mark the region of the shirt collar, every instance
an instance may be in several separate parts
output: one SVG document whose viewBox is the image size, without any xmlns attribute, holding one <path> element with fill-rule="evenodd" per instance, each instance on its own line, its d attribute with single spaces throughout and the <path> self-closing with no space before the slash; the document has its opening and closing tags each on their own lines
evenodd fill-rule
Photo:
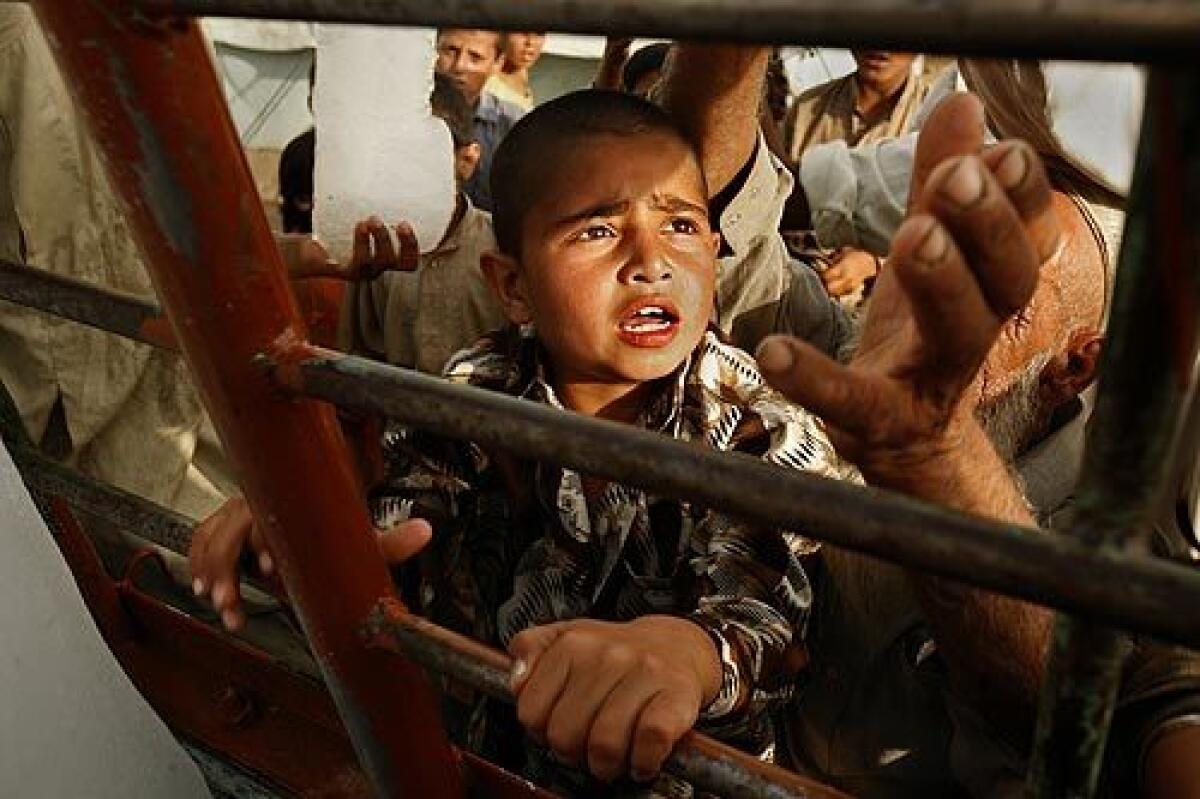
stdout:
<svg viewBox="0 0 1200 799">
<path fill-rule="evenodd" d="M 677 438 L 694 354 L 691 354 L 670 377 L 663 380 L 664 388 L 654 396 L 639 418 L 637 426 L 658 432 L 665 432 Z M 537 343 L 531 326 L 522 329 L 522 336 L 534 350 L 532 361 L 534 370 L 528 385 L 521 396 L 561 409 L 565 409 L 549 381 L 545 370 L 545 352 Z"/>
<path fill-rule="evenodd" d="M 1039 519 L 1047 518 L 1064 505 L 1074 492 L 1081 469 L 1085 442 L 1086 426 L 1090 410 L 1082 399 L 1076 398 L 1059 417 L 1059 422 L 1054 429 L 1018 457 L 1015 463 L 1027 497 Z"/>
<path fill-rule="evenodd" d="M 428 255 L 432 257 L 450 254 L 461 247 L 464 233 L 468 226 L 474 223 L 474 217 L 478 211 L 465 192 L 458 192 L 464 203 L 462 216 L 444 238 Z"/>
</svg>

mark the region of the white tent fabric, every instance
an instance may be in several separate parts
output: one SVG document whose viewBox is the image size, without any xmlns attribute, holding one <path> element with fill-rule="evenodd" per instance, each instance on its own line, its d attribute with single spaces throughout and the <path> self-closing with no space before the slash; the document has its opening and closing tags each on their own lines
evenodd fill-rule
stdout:
<svg viewBox="0 0 1200 799">
<path fill-rule="evenodd" d="M 210 795 L 196 766 L 129 681 L 101 637 L 46 526 L 26 490 L 8 452 L 0 446 L 0 517 L 5 520 L 0 536 L 0 685 L 4 688 L 0 709 L 0 796 L 125 798 L 130 797 L 206 797 Z"/>
</svg>

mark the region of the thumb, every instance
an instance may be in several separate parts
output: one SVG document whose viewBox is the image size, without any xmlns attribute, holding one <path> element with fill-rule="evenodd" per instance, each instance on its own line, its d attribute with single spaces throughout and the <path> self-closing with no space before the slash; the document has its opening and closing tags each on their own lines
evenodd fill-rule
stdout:
<svg viewBox="0 0 1200 799">
<path fill-rule="evenodd" d="M 510 678 L 510 687 L 514 694 L 518 694 L 532 672 L 539 657 L 575 622 L 557 622 L 527 629 L 514 637 L 507 648 L 514 659 Z"/>
<path fill-rule="evenodd" d="M 378 542 L 381 554 L 389 566 L 401 565 L 424 548 L 432 539 L 432 526 L 424 519 L 408 519 L 378 534 Z"/>
<path fill-rule="evenodd" d="M 867 430 L 874 413 L 872 407 L 878 394 L 878 387 L 873 385 L 869 376 L 834 361 L 806 342 L 788 336 L 770 336 L 760 345 L 756 357 L 764 377 L 771 386 L 793 402 L 822 418 L 828 424 L 854 434 L 862 434 Z"/>
</svg>

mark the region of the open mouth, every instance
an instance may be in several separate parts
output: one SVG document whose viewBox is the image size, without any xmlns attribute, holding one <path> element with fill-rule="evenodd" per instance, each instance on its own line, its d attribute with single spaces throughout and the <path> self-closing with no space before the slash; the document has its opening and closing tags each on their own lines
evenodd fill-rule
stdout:
<svg viewBox="0 0 1200 799">
<path fill-rule="evenodd" d="M 636 346 L 651 347 L 663 346 L 671 341 L 677 333 L 680 322 L 680 316 L 673 304 L 664 300 L 651 299 L 638 302 L 623 314 L 618 325 L 619 333 L 622 339 Z"/>
</svg>

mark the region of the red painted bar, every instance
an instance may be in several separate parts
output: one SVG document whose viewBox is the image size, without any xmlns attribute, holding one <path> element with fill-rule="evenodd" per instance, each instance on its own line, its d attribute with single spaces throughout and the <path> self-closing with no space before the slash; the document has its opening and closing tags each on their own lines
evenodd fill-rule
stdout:
<svg viewBox="0 0 1200 799">
<path fill-rule="evenodd" d="M 226 448 L 241 471 L 244 491 L 259 519 L 357 753 L 378 795 L 425 797 L 462 796 L 461 766 L 445 739 L 434 696 L 421 669 L 392 655 L 369 650 L 358 637 L 359 624 L 382 597 L 393 596 L 392 582 L 380 555 L 332 408 L 285 397 L 273 388 L 256 358 L 279 343 L 302 341 L 306 335 L 204 42 L 194 21 L 149 21 L 127 0 L 37 0 L 33 4 L 67 80 L 102 151 L 163 305 Z"/>
</svg>

